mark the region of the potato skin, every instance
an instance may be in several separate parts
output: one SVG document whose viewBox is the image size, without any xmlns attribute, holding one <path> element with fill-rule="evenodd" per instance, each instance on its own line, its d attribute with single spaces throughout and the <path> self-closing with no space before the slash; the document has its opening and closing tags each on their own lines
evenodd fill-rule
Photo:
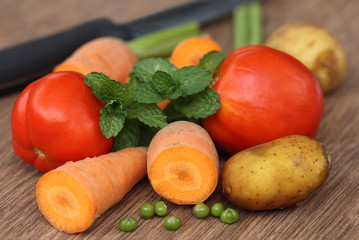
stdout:
<svg viewBox="0 0 359 240">
<path fill-rule="evenodd" d="M 291 135 L 247 149 L 236 154 L 226 161 L 222 169 L 221 178 L 222 189 L 225 196 L 230 202 L 240 208 L 250 210 L 267 210 L 284 208 L 298 204 L 307 198 L 327 180 L 331 167 L 331 159 L 325 147 L 317 141 L 312 138 L 300 135 Z"/>
<path fill-rule="evenodd" d="M 323 93 L 328 93 L 338 87 L 343 80 L 346 72 L 346 58 L 343 50 L 340 44 L 337 40 L 328 30 L 308 23 L 300 22 L 294 22 L 281 26 L 271 34 L 265 43 L 265 45 L 278 49 L 296 58 L 309 68 L 316 77 L 319 82 L 322 89 Z"/>
</svg>

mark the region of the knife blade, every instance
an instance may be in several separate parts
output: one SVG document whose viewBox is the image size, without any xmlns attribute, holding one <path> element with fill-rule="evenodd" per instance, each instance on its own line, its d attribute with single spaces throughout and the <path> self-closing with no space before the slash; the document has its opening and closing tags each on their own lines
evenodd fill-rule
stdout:
<svg viewBox="0 0 359 240">
<path fill-rule="evenodd" d="M 30 82 L 40 77 L 49 72 L 57 64 L 65 60 L 74 51 L 84 43 L 98 37 L 105 36 L 113 36 L 128 40 L 153 32 L 183 23 L 196 21 L 202 26 L 217 20 L 230 14 L 234 7 L 246 1 L 247 0 L 199 0 L 162 11 L 155 14 L 122 24 L 115 24 L 108 19 L 97 19 L 74 27 L 66 31 L 35 40 L 16 46 L 5 49 L 0 52 L 0 95 L 2 95 L 23 88 Z"/>
</svg>

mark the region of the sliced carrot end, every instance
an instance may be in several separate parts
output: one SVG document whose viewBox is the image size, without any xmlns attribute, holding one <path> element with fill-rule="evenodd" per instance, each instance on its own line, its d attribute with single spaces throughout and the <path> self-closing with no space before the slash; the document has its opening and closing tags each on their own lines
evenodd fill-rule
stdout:
<svg viewBox="0 0 359 240">
<path fill-rule="evenodd" d="M 90 197 L 83 185 L 70 175 L 61 171 L 50 171 L 42 176 L 38 182 L 36 192 L 36 197 L 40 210 L 47 220 L 58 230 L 68 233 L 75 233 L 84 231 L 91 226 L 95 219 L 95 214 L 96 210 Z"/>
<path fill-rule="evenodd" d="M 218 175 L 216 167 L 210 157 L 198 150 L 187 146 L 179 146 L 169 148 L 160 153 L 152 164 L 149 173 L 149 178 L 154 189 L 160 196 L 176 204 L 194 204 L 206 200 L 214 191 L 217 185 L 218 179 Z"/>
</svg>

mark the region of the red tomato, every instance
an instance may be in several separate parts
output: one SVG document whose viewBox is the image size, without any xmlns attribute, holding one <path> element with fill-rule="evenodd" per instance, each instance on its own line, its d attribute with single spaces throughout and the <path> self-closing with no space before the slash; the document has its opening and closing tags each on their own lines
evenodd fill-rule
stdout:
<svg viewBox="0 0 359 240">
<path fill-rule="evenodd" d="M 57 72 L 51 73 L 27 86 L 16 101 L 13 109 L 11 121 L 13 147 L 17 155 L 25 161 L 33 165 L 41 171 L 48 171 L 62 165 L 68 161 L 75 161 L 109 152 L 112 146 L 113 138 L 107 139 L 102 134 L 99 125 L 100 110 L 104 104 L 94 96 L 91 89 L 84 82 L 84 76 L 74 72 Z"/>
<path fill-rule="evenodd" d="M 230 154 L 234 154 L 244 149 L 282 137 L 288 135 L 303 135 L 315 137 L 324 109 L 324 98 L 319 85 L 312 72 L 296 59 L 280 51 L 264 46 L 249 46 L 233 51 L 223 62 L 215 74 L 213 88 L 220 96 L 221 108 L 213 115 L 203 120 L 203 125 L 219 148 Z"/>
</svg>

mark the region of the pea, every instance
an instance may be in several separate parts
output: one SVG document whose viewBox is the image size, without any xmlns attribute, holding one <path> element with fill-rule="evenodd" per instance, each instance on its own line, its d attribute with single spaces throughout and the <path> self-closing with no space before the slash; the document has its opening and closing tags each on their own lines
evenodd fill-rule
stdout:
<svg viewBox="0 0 359 240">
<path fill-rule="evenodd" d="M 154 210 L 156 215 L 162 217 L 166 216 L 168 214 L 168 210 L 166 204 L 162 201 L 157 201 L 154 205 Z"/>
<path fill-rule="evenodd" d="M 140 216 L 144 219 L 149 219 L 153 216 L 155 212 L 154 207 L 151 203 L 145 203 L 141 205 L 140 210 Z"/>
<path fill-rule="evenodd" d="M 168 230 L 169 230 L 173 231 L 178 229 L 182 224 L 180 218 L 173 216 L 168 216 L 170 217 L 166 217 L 164 223 L 164 227 Z"/>
<path fill-rule="evenodd" d="M 221 212 L 220 216 L 220 220 L 224 223 L 230 224 L 233 223 L 237 222 L 239 219 L 239 215 L 237 211 L 237 210 L 231 208 L 227 208 L 227 209 Z"/>
<path fill-rule="evenodd" d="M 224 210 L 224 205 L 221 203 L 215 203 L 211 208 L 211 215 L 215 217 L 220 217 L 220 215 Z"/>
<path fill-rule="evenodd" d="M 119 220 L 118 226 L 121 231 L 129 232 L 133 231 L 137 228 L 138 224 L 137 220 L 135 218 L 131 217 L 125 217 Z"/>
<path fill-rule="evenodd" d="M 196 204 L 193 208 L 193 213 L 196 218 L 201 219 L 205 218 L 209 215 L 210 211 L 209 207 L 205 204 L 203 203 L 200 203 Z"/>
</svg>

